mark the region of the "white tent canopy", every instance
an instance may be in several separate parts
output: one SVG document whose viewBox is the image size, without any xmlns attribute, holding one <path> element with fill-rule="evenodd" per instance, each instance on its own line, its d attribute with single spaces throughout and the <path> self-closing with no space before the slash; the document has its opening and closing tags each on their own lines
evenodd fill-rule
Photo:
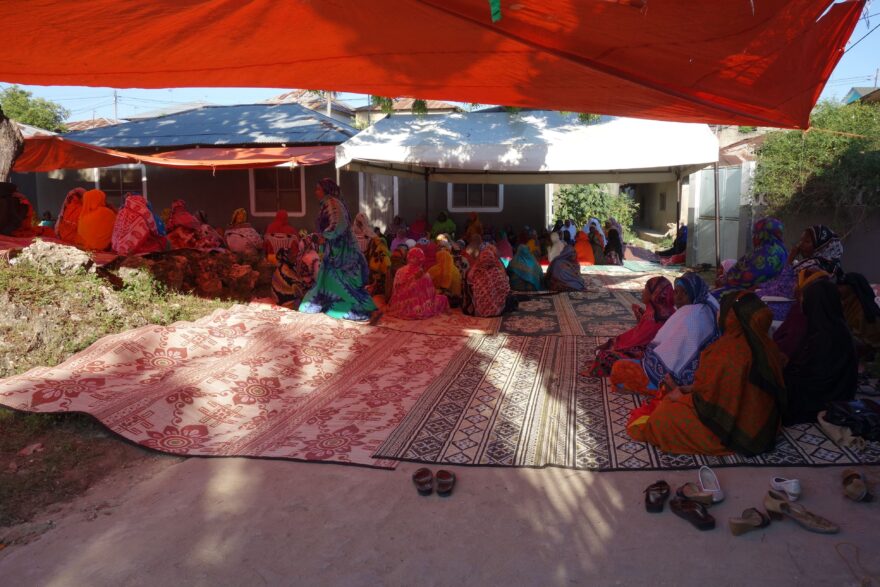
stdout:
<svg viewBox="0 0 880 587">
<path fill-rule="evenodd" d="M 529 111 L 519 113 L 497 112 L 477 112 L 444 116 L 394 116 L 384 119 L 336 147 L 336 166 L 341 169 L 457 183 L 543 184 L 548 183 L 647 183 L 672 181 L 718 160 L 718 140 L 707 125 L 608 117 L 586 124 L 579 121 L 577 115 L 548 111 Z"/>
</svg>

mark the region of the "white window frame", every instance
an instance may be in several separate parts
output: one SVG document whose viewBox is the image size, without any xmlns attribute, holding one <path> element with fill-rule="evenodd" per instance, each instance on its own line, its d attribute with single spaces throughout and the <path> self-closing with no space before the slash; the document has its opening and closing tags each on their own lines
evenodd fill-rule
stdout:
<svg viewBox="0 0 880 587">
<path fill-rule="evenodd" d="M 139 169 L 141 176 L 141 194 L 148 202 L 149 200 L 147 186 L 147 173 L 145 164 L 120 164 L 120 165 L 98 168 L 94 168 L 94 177 L 95 189 L 102 189 L 100 183 L 101 169 Z M 124 193 L 120 195 L 124 197 Z"/>
<path fill-rule="evenodd" d="M 447 183 L 447 208 L 448 212 L 461 213 L 475 212 L 482 213 L 497 213 L 503 211 L 504 205 L 504 184 L 498 184 L 498 206 L 494 207 L 457 207 L 453 205 L 454 203 L 453 193 L 454 189 L 454 183 Z M 474 185 L 481 185 L 479 184 L 471 184 Z"/>
<path fill-rule="evenodd" d="M 254 169 L 248 169 L 249 179 L 249 199 L 250 215 L 254 217 L 274 217 L 278 211 L 266 212 L 256 212 L 256 206 Z M 305 174 L 302 166 L 295 166 L 288 172 L 298 172 L 300 176 L 300 186 L 301 198 L 300 205 L 301 211 L 295 212 L 287 211 L 289 217 L 297 218 L 301 218 L 306 216 Z M 288 165 L 271 168 L 272 169 L 287 171 Z"/>
</svg>

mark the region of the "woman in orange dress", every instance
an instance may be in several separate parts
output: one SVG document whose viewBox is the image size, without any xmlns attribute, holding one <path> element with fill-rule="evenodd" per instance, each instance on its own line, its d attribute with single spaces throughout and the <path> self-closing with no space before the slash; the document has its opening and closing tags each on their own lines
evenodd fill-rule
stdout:
<svg viewBox="0 0 880 587">
<path fill-rule="evenodd" d="M 95 189 L 84 193 L 82 199 L 82 210 L 78 222 L 78 243 L 85 249 L 96 251 L 105 251 L 110 248 L 113 231 L 116 219 L 116 213 L 106 205 L 106 196 L 103 191 Z"/>
<path fill-rule="evenodd" d="M 725 455 L 735 453 L 752 456 L 771 450 L 774 446 L 786 398 L 782 355 L 768 335 L 773 313 L 753 292 L 730 293 L 723 298 L 719 319 L 723 335 L 703 352 L 693 385 L 680 387 L 668 377 L 664 396 L 632 412 L 627 428 L 632 439 L 650 443 L 666 452 L 680 454 Z"/>
<path fill-rule="evenodd" d="M 595 264 L 595 259 L 591 243 L 587 234 L 582 231 L 578 231 L 575 240 L 574 247 L 577 255 L 577 259 L 580 264 L 593 265 Z"/>
</svg>

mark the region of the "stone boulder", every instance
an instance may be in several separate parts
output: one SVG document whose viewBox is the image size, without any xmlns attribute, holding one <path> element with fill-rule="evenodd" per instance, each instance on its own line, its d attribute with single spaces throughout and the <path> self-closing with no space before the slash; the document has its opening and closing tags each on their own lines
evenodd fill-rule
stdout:
<svg viewBox="0 0 880 587">
<path fill-rule="evenodd" d="M 54 272 L 64 275 L 77 273 L 83 271 L 94 272 L 95 268 L 93 261 L 87 253 L 75 247 L 36 239 L 32 244 L 24 248 L 14 260 L 15 264 L 26 263 L 39 268 L 46 272 Z"/>
</svg>

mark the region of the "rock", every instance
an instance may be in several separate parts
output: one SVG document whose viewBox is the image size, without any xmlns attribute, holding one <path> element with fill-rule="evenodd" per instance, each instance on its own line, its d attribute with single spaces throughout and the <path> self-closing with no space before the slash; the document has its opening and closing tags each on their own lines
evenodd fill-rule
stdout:
<svg viewBox="0 0 880 587">
<path fill-rule="evenodd" d="M 18 452 L 18 456 L 29 456 L 35 453 L 44 451 L 44 447 L 42 443 L 34 443 L 22 449 Z"/>
<path fill-rule="evenodd" d="M 94 271 L 94 263 L 86 252 L 71 246 L 44 241 L 37 238 L 31 245 L 23 249 L 20 255 L 14 259 L 14 263 L 28 263 L 45 271 L 54 272 L 62 274 L 72 274 L 82 271 Z"/>
</svg>

